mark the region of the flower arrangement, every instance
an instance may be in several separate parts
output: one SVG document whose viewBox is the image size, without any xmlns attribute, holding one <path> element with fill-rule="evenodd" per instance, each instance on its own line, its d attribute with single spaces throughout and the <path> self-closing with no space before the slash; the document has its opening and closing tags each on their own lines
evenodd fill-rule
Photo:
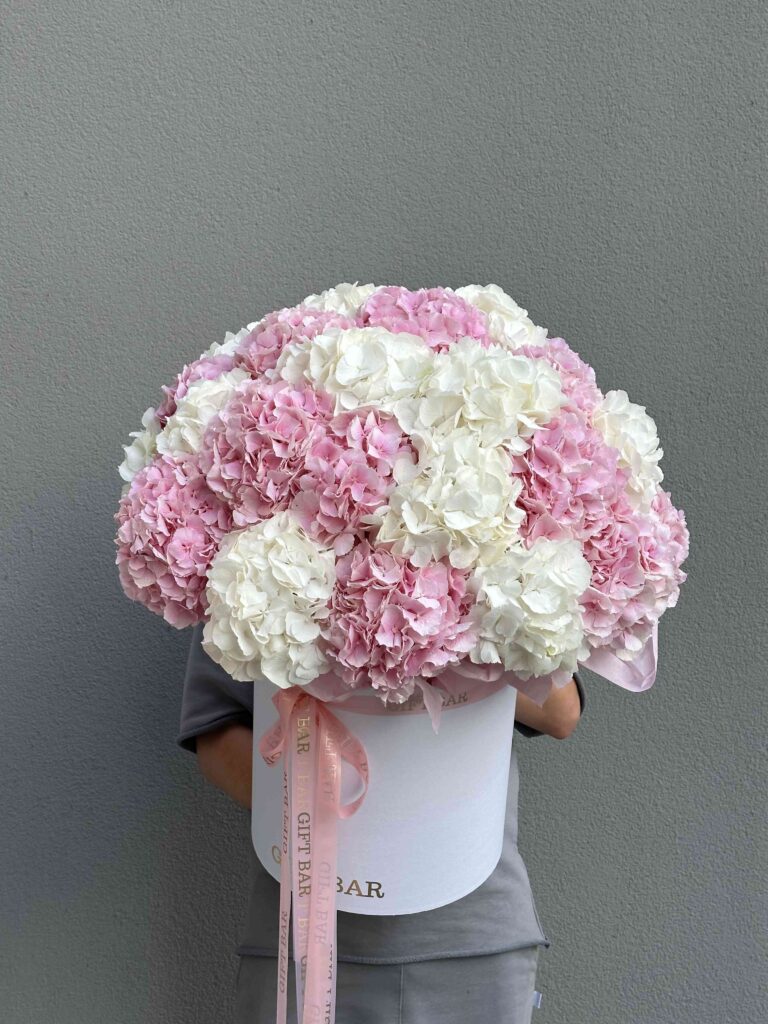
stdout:
<svg viewBox="0 0 768 1024">
<path fill-rule="evenodd" d="M 279 980 L 287 974 L 287 920 L 292 898 L 295 957 L 298 1018 L 335 1020 L 336 819 L 354 814 L 368 790 L 367 749 L 328 706 L 378 696 L 375 714 L 408 706 L 418 686 L 436 732 L 442 697 L 459 679 L 471 704 L 510 683 L 542 704 L 552 686 L 567 684 L 580 662 L 621 686 L 639 691 L 654 683 L 658 618 L 677 602 L 689 540 L 684 515 L 660 486 L 662 454 L 654 422 L 623 390 L 600 392 L 593 369 L 560 337 L 550 337 L 497 285 L 409 289 L 344 283 L 273 312 L 213 345 L 180 372 L 156 406 L 147 409 L 118 469 L 124 482 L 116 516 L 117 567 L 124 592 L 179 629 L 203 621 L 203 647 L 236 681 L 274 683 L 278 719 L 258 741 L 258 751 L 269 766 L 283 757 Z M 342 806 L 339 789 L 342 759 L 350 763 L 363 783 L 362 795 Z M 278 988 L 277 1024 L 287 1019 L 285 984 Z"/>
<path fill-rule="evenodd" d="M 653 419 L 622 390 L 600 392 L 593 369 L 559 337 L 550 337 L 498 285 L 412 289 L 343 283 L 267 315 L 212 346 L 182 370 L 156 407 L 147 409 L 119 468 L 124 484 L 117 514 L 117 563 L 124 592 L 179 628 L 204 620 L 203 647 L 237 681 L 269 680 L 278 687 L 301 686 L 326 698 L 371 685 L 384 702 L 405 702 L 417 685 L 426 688 L 447 670 L 513 672 L 521 684 L 543 678 L 560 685 L 597 649 L 629 663 L 645 648 L 663 612 L 676 604 L 689 542 L 684 515 L 662 488 L 661 450 Z"/>
</svg>

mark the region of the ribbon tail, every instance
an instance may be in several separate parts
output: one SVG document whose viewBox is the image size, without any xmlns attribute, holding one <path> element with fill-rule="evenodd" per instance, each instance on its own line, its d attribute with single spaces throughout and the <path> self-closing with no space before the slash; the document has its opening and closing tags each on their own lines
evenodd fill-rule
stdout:
<svg viewBox="0 0 768 1024">
<path fill-rule="evenodd" d="M 290 837 L 290 772 L 287 762 L 290 763 L 290 752 L 286 749 L 283 753 L 283 820 L 281 854 L 280 901 L 279 916 L 279 943 L 277 989 L 277 1011 L 276 1024 L 287 1024 L 288 960 L 288 943 L 289 921 L 291 910 L 291 862 Z"/>
<path fill-rule="evenodd" d="M 319 766 L 315 803 L 315 826 L 312 831 L 313 835 L 309 921 L 309 936 L 305 998 L 305 1019 L 312 1022 L 321 1021 L 325 1024 L 334 1024 L 337 970 L 336 933 L 336 898 L 338 819 L 340 792 L 341 758 L 335 733 L 321 712 L 318 723 L 318 744 Z"/>
<path fill-rule="evenodd" d="M 305 695 L 294 704 L 291 722 L 291 745 L 293 764 L 291 828 L 294 956 L 297 1017 L 298 1024 L 304 1024 L 306 999 L 305 987 L 309 953 L 308 948 L 309 921 L 311 909 L 313 865 L 314 859 L 315 806 L 317 770 L 317 736 L 315 698 Z"/>
<path fill-rule="evenodd" d="M 287 741 L 291 735 L 291 720 L 294 697 L 282 690 L 271 699 L 278 713 L 278 720 L 268 727 L 259 739 L 258 752 L 268 766 L 273 766 L 282 756 L 282 823 L 280 873 L 279 938 L 277 965 L 277 1005 L 276 1024 L 287 1024 L 287 1000 L 289 967 L 288 946 L 289 925 L 291 909 L 291 796 L 292 762 L 290 746 Z"/>
<path fill-rule="evenodd" d="M 283 690 L 272 699 L 281 717 L 262 735 L 258 749 L 269 766 L 283 755 L 283 825 L 280 882 L 280 924 L 277 989 L 277 1024 L 286 1024 L 287 1014 L 289 923 L 292 911 L 297 1018 L 298 1024 L 335 1024 L 337 953 L 336 892 L 338 848 L 338 819 L 348 817 L 356 811 L 367 794 L 369 775 L 366 750 L 356 736 L 317 698 L 296 688 Z M 341 806 L 341 769 L 343 759 L 352 764 L 363 782 L 362 792 L 348 804 Z"/>
</svg>

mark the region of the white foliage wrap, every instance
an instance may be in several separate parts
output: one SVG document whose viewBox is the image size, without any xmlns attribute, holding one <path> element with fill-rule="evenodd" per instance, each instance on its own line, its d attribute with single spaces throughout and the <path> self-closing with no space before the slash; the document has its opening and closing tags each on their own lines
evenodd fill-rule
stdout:
<svg viewBox="0 0 768 1024">
<path fill-rule="evenodd" d="M 643 512 L 647 512 L 664 474 L 658 464 L 663 455 L 654 420 L 645 412 L 645 407 L 631 402 L 625 390 L 613 390 L 607 392 L 592 414 L 592 424 L 602 435 L 607 443 L 620 452 L 619 464 L 630 469 L 630 478 L 627 485 L 627 497 L 633 506 Z"/>
<path fill-rule="evenodd" d="M 556 415 L 564 401 L 560 376 L 546 361 L 515 355 L 497 345 L 485 350 L 472 338 L 464 337 L 446 351 L 434 354 L 430 371 L 415 394 L 396 401 L 393 410 L 403 430 L 414 437 L 418 436 L 431 448 L 439 439 L 449 442 L 456 431 L 468 430 L 476 435 L 478 443 L 485 446 L 504 445 L 514 454 L 521 454 L 528 448 L 528 440 L 535 430 Z"/>
<path fill-rule="evenodd" d="M 358 285 L 358 281 L 353 284 L 342 283 L 333 288 L 327 289 L 321 293 L 308 295 L 302 301 L 302 305 L 307 306 L 325 311 L 336 312 L 343 315 L 354 316 L 362 306 L 368 297 L 379 287 L 371 283 L 364 285 Z"/>
<path fill-rule="evenodd" d="M 527 316 L 527 311 L 521 307 L 497 285 L 491 284 L 485 286 L 469 285 L 455 289 L 456 294 L 485 312 L 488 316 L 489 332 L 494 340 L 501 345 L 508 348 L 514 348 L 524 344 L 542 345 L 547 337 L 546 328 L 537 325 Z"/>
<path fill-rule="evenodd" d="M 483 447 L 467 429 L 454 433 L 443 445 L 423 453 L 423 468 L 415 477 L 399 484 L 390 495 L 389 503 L 362 520 L 368 524 L 380 524 L 375 539 L 377 544 L 392 542 L 392 547 L 396 554 L 407 556 L 419 567 L 446 556 L 454 567 L 465 568 L 476 563 L 497 558 L 518 539 L 519 526 L 525 513 L 513 504 L 523 485 L 510 474 L 509 456 L 502 447 Z"/>
<path fill-rule="evenodd" d="M 321 547 L 310 538 L 289 511 L 283 511 L 260 523 L 231 533 L 225 538 L 210 567 L 206 592 L 210 616 L 203 629 L 203 649 L 237 681 L 259 681 L 266 677 L 278 686 L 306 685 L 328 668 L 327 660 L 315 643 L 320 633 L 320 622 L 330 614 L 327 605 L 335 583 L 335 556 L 333 550 Z"/>
<path fill-rule="evenodd" d="M 125 453 L 125 458 L 118 468 L 118 472 L 123 480 L 129 483 L 138 472 L 152 461 L 157 451 L 156 439 L 161 429 L 160 422 L 156 416 L 154 407 L 149 407 L 142 416 L 142 430 L 130 432 L 129 436 L 135 438 L 131 444 L 122 446 Z"/>
<path fill-rule="evenodd" d="M 231 398 L 238 384 L 250 377 L 245 369 L 233 369 L 211 380 L 202 379 L 191 383 L 183 398 L 179 399 L 174 414 L 170 416 L 161 432 L 157 435 L 157 449 L 160 453 L 176 456 L 186 453 L 196 453 L 200 450 L 203 434 L 209 422 Z"/>
<path fill-rule="evenodd" d="M 578 541 L 540 538 L 528 549 L 518 546 L 512 548 L 492 564 L 476 567 L 469 583 L 478 600 L 471 613 L 479 627 L 480 640 L 468 656 L 473 663 L 503 663 L 505 670 L 514 672 L 523 680 L 562 669 L 576 671 L 578 661 L 586 659 L 590 650 L 585 640 L 579 599 L 590 582 L 591 570 Z"/>
<path fill-rule="evenodd" d="M 373 404 L 382 409 L 391 410 L 394 402 L 401 397 L 412 395 L 431 370 L 433 354 L 420 337 L 404 332 L 395 334 L 379 327 L 347 328 L 330 327 L 311 340 L 289 345 L 282 351 L 275 368 L 276 375 L 296 384 L 306 380 L 335 397 L 335 411 L 351 410 L 366 404 Z"/>
</svg>

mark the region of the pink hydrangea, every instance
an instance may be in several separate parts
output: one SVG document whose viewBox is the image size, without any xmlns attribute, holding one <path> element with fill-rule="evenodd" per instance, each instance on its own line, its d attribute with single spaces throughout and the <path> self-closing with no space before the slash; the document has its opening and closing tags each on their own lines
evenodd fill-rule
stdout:
<svg viewBox="0 0 768 1024">
<path fill-rule="evenodd" d="M 352 328 L 356 326 L 356 319 L 331 311 L 326 311 L 302 305 L 286 307 L 266 315 L 240 343 L 235 354 L 235 366 L 246 368 L 254 378 L 262 377 L 267 371 L 274 368 L 282 351 L 287 344 L 313 338 L 329 326 Z"/>
<path fill-rule="evenodd" d="M 359 326 L 379 326 L 393 333 L 406 332 L 422 337 L 429 346 L 436 351 L 443 351 L 461 337 L 468 336 L 477 340 L 484 347 L 491 345 L 486 314 L 450 289 L 441 287 L 425 288 L 414 291 L 398 286 L 388 286 L 377 289 L 370 295 L 358 313 Z"/>
<path fill-rule="evenodd" d="M 562 389 L 573 408 L 580 410 L 588 417 L 604 396 L 597 385 L 594 369 L 574 352 L 562 337 L 547 338 L 541 345 L 524 344 L 515 348 L 513 354 L 545 359 L 560 375 Z"/>
<path fill-rule="evenodd" d="M 592 568 L 590 585 L 581 600 L 585 627 L 593 647 L 609 646 L 629 650 L 638 650 L 665 609 L 676 604 L 680 584 L 687 576 L 679 567 L 688 554 L 688 533 L 683 512 L 673 507 L 668 493 L 659 491 L 654 498 L 649 513 L 642 513 L 633 508 L 623 493 L 600 517 L 587 519 L 585 526 L 587 532 L 583 551 Z"/>
<path fill-rule="evenodd" d="M 331 614 L 323 632 L 327 655 L 339 665 L 339 672 L 348 688 L 372 686 L 383 694 L 383 698 L 402 703 L 413 693 L 417 678 L 436 676 L 445 666 L 456 662 L 477 643 L 477 635 L 467 616 L 474 599 L 467 589 L 467 573 L 442 560 L 418 567 L 384 547 L 374 547 L 364 538 L 347 554 L 338 559 L 336 565 L 337 583 L 331 599 Z"/>
<path fill-rule="evenodd" d="M 652 501 L 647 526 L 640 534 L 640 560 L 645 575 L 646 593 L 654 609 L 653 614 L 658 617 L 668 608 L 676 606 L 680 586 L 687 578 L 687 574 L 680 567 L 689 555 L 689 536 L 684 511 L 673 506 L 670 492 L 658 489 Z"/>
<path fill-rule="evenodd" d="M 333 416 L 333 397 L 308 385 L 296 386 L 284 379 L 273 382 L 246 380 L 239 385 L 231 399 L 210 422 L 204 435 L 199 460 L 210 488 L 229 502 L 236 526 L 251 525 L 288 507 L 299 487 L 299 479 L 305 471 L 307 457 L 317 439 L 325 436 L 325 423 Z"/>
<path fill-rule="evenodd" d="M 555 418 L 534 433 L 525 454 L 511 456 L 512 471 L 523 484 L 515 504 L 526 511 L 526 517 L 520 525 L 521 534 L 531 542 L 541 537 L 556 539 L 565 536 L 583 539 L 585 520 L 599 518 L 623 492 L 629 475 L 629 469 L 618 466 L 619 452 L 606 443 L 601 433 L 586 422 L 582 414 L 563 407 Z"/>
<path fill-rule="evenodd" d="M 534 434 L 527 452 L 511 457 L 512 470 L 524 484 L 515 504 L 527 512 L 519 530 L 529 545 L 542 536 L 551 539 L 574 537 L 583 544 L 583 552 L 592 569 L 590 585 L 581 600 L 585 629 L 592 646 L 638 651 L 665 608 L 675 604 L 680 584 L 686 577 L 679 567 L 688 554 L 688 534 L 683 513 L 673 507 L 669 493 L 658 491 L 647 514 L 637 511 L 627 497 L 625 488 L 631 470 L 618 464 L 619 454 L 573 405 L 565 405 L 554 419 Z"/>
<path fill-rule="evenodd" d="M 176 410 L 177 402 L 185 396 L 191 384 L 199 380 L 211 380 L 232 369 L 235 361 L 231 355 L 215 355 L 202 357 L 185 366 L 172 386 L 163 385 L 162 390 L 166 395 L 156 410 L 156 414 L 162 426 L 167 420 Z"/>
<path fill-rule="evenodd" d="M 319 434 L 307 450 L 305 467 L 292 508 L 305 530 L 321 543 L 333 546 L 338 555 L 347 554 L 360 530 L 360 519 L 385 503 L 394 484 L 393 469 L 397 461 L 404 459 L 413 464 L 418 463 L 418 455 L 410 439 L 404 435 L 394 417 L 376 408 L 341 412 L 328 423 L 324 434 Z"/>
<path fill-rule="evenodd" d="M 164 617 L 171 625 L 182 628 L 200 621 L 207 610 L 205 591 L 207 571 L 223 537 L 233 527 L 228 507 L 208 486 L 194 457 L 180 461 L 162 454 L 138 472 L 121 498 L 115 519 L 118 524 L 116 539 L 119 576 L 126 594 Z"/>
</svg>

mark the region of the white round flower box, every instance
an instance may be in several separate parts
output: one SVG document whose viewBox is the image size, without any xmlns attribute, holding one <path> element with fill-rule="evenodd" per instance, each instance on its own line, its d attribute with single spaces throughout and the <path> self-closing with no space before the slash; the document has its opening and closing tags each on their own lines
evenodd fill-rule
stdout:
<svg viewBox="0 0 768 1024">
<path fill-rule="evenodd" d="M 367 794 L 355 813 L 337 821 L 337 910 L 379 916 L 427 911 L 458 900 L 480 886 L 496 868 L 502 851 L 517 689 L 507 684 L 488 696 L 465 704 L 460 693 L 443 707 L 436 735 L 427 710 L 370 714 L 345 708 L 343 703 L 332 703 L 327 706 L 364 745 L 368 758 L 369 782 Z M 257 747 L 262 734 L 279 717 L 272 701 L 273 685 L 254 684 L 254 736 L 252 810 L 252 841 L 259 860 L 275 879 L 280 881 L 280 842 L 283 818 L 283 760 L 267 765 Z M 354 800 L 364 789 L 358 776 L 346 761 L 342 761 L 340 804 Z"/>
</svg>

